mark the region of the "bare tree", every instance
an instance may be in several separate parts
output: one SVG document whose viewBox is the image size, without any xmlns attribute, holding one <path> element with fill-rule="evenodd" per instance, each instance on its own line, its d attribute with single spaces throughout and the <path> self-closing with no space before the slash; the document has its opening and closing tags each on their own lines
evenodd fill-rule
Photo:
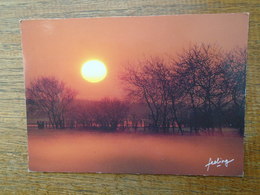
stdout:
<svg viewBox="0 0 260 195">
<path fill-rule="evenodd" d="M 61 81 L 60 81 L 53 77 L 41 77 L 41 78 L 34 80 L 30 85 L 26 92 L 27 99 L 30 99 L 34 104 L 36 109 L 40 110 L 45 113 L 48 117 L 50 122 L 54 129 L 55 128 L 64 128 L 65 126 L 65 116 L 68 110 L 70 105 L 74 98 L 76 94 L 73 90 L 65 86 L 65 84 Z"/>
<path fill-rule="evenodd" d="M 178 87 L 178 82 L 176 81 L 175 72 L 174 68 L 169 66 L 166 61 L 161 58 L 157 57 L 158 58 L 152 58 L 139 62 L 138 68 L 133 68 L 132 66 L 128 66 L 125 73 L 121 77 L 121 79 L 124 83 L 127 88 L 128 94 L 129 96 L 138 101 L 145 102 L 150 112 L 148 118 L 150 118 L 152 123 L 149 127 L 155 132 L 159 132 L 159 129 L 162 128 L 164 132 L 168 132 L 170 127 L 170 120 L 173 123 L 177 122 L 179 131 L 183 134 L 183 132 L 179 118 L 177 108 L 178 100 L 181 96 L 181 92 Z"/>
<path fill-rule="evenodd" d="M 205 128 L 210 134 L 214 133 L 215 127 L 218 127 L 220 135 L 222 132 L 222 125 L 232 124 L 236 128 L 240 129 L 241 135 L 243 130 L 245 82 L 245 76 L 246 54 L 245 50 L 241 49 L 235 49 L 225 54 L 218 46 L 202 44 L 200 45 L 195 45 L 183 51 L 179 57 L 175 62 L 180 84 L 186 93 L 185 98 L 187 99 L 186 104 L 190 106 L 191 113 L 190 114 L 190 131 L 198 132 L 200 128 Z"/>
<path fill-rule="evenodd" d="M 246 68 L 247 56 L 246 49 L 236 48 L 238 49 L 233 49 L 233 50 L 226 54 L 223 67 L 226 85 L 226 90 L 228 94 L 229 108 L 229 123 L 236 128 L 238 128 L 241 135 L 245 134 L 244 133 L 244 123 L 245 101 L 245 97 L 246 75 Z"/>
<path fill-rule="evenodd" d="M 158 59 L 150 59 L 152 60 L 147 60 L 140 62 L 138 68 L 134 68 L 134 66 L 130 66 L 126 68 L 125 73 L 121 76 L 121 80 L 123 81 L 126 88 L 128 92 L 129 97 L 133 99 L 137 100 L 137 102 L 145 102 L 149 109 L 150 113 L 148 117 L 151 119 L 152 124 L 149 124 L 153 131 L 158 131 L 161 125 L 161 121 L 166 121 L 166 116 L 168 100 L 165 93 L 162 90 L 162 86 L 158 77 L 155 73 L 157 68 L 163 67 L 163 62 Z"/>
<path fill-rule="evenodd" d="M 195 132 L 198 132 L 200 126 L 207 129 L 211 133 L 214 128 L 214 119 L 213 112 L 215 108 L 216 104 L 217 97 L 224 94 L 221 88 L 222 76 L 223 72 L 220 68 L 222 65 L 223 54 L 219 48 L 213 45 L 208 45 L 202 44 L 200 45 L 195 45 L 186 50 L 185 49 L 176 62 L 176 64 L 180 82 L 185 90 L 187 95 L 192 112 L 190 117 L 191 121 L 190 126 L 190 131 L 195 130 Z"/>
<path fill-rule="evenodd" d="M 172 119 L 173 127 L 173 131 L 174 129 L 175 123 L 176 123 L 178 127 L 178 131 L 183 135 L 183 131 L 182 127 L 183 123 L 182 124 L 181 114 L 185 109 L 185 107 L 183 103 L 185 100 L 185 90 L 182 86 L 180 82 L 181 81 L 179 76 L 177 73 L 175 64 L 171 64 L 173 65 L 168 68 L 169 69 L 167 72 L 167 92 L 169 99 L 170 103 L 170 107 L 169 108 L 171 113 L 170 118 Z"/>
</svg>

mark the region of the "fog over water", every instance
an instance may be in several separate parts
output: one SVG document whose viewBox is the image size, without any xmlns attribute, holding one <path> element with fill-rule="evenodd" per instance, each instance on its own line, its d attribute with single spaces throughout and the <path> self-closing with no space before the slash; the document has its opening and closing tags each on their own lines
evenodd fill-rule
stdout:
<svg viewBox="0 0 260 195">
<path fill-rule="evenodd" d="M 241 175 L 243 171 L 243 138 L 238 136 L 186 136 L 169 135 L 147 134 L 121 133 L 111 133 L 99 132 L 71 129 L 60 130 L 50 129 L 29 129 L 28 137 L 29 147 L 29 168 L 31 171 L 72 172 L 92 172 L 115 173 L 137 173 L 160 174 L 175 174 L 188 175 L 192 174 L 199 175 Z M 224 164 L 218 167 L 212 165 L 208 171 L 205 166 L 209 161 L 210 157 L 214 160 L 218 158 L 225 159 L 235 159 L 226 168 Z"/>
</svg>

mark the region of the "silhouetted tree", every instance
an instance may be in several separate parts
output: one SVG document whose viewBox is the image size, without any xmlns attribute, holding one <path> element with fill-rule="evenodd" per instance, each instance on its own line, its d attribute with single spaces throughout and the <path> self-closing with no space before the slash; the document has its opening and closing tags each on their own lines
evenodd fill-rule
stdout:
<svg viewBox="0 0 260 195">
<path fill-rule="evenodd" d="M 151 128 L 155 131 L 158 131 L 160 124 L 160 119 L 162 114 L 162 110 L 164 106 L 163 103 L 164 105 L 165 94 L 161 94 L 161 92 L 158 85 L 159 83 L 153 71 L 154 66 L 150 67 L 153 63 L 148 60 L 142 62 L 139 62 L 140 66 L 134 67 L 127 67 L 124 74 L 120 77 L 124 82 L 128 92 L 128 95 L 132 98 L 138 101 L 142 102 L 144 101 L 147 105 L 149 109 L 150 112 L 149 117 L 151 120 L 152 124 L 150 124 Z M 162 66 L 162 63 L 158 61 L 157 64 L 161 64 Z"/>
<path fill-rule="evenodd" d="M 228 110 L 227 110 L 229 114 L 228 115 L 229 120 L 228 121 L 233 127 L 238 128 L 241 135 L 245 134 L 244 133 L 244 124 L 245 102 L 245 97 L 246 75 L 246 66 L 247 56 L 246 49 L 244 49 L 239 48 L 233 50 L 226 54 L 226 55 L 223 66 L 226 85 L 226 89 L 229 96 L 228 97 L 229 105 Z"/>
<path fill-rule="evenodd" d="M 214 128 L 215 124 L 214 123 L 215 120 L 214 111 L 217 105 L 218 97 L 225 95 L 227 93 L 223 93 L 222 87 L 223 77 L 223 72 L 221 68 L 223 64 L 223 54 L 221 50 L 217 47 L 213 45 L 208 45 L 203 44 L 199 45 L 195 45 L 186 50 L 185 49 L 176 62 L 178 69 L 177 69 L 180 81 L 188 96 L 189 102 L 188 102 L 192 110 L 190 118 L 191 119 L 191 123 L 190 127 L 191 131 L 194 129 L 196 133 L 200 127 L 206 128 L 211 133 Z M 200 120 L 200 124 L 198 124 L 199 119 L 197 118 L 198 116 L 204 120 Z"/>
<path fill-rule="evenodd" d="M 128 92 L 128 96 L 133 100 L 141 102 L 145 102 L 149 110 L 148 118 L 150 118 L 152 124 L 149 126 L 157 133 L 162 126 L 165 133 L 170 129 L 169 120 L 173 128 L 177 125 L 179 132 L 183 134 L 183 125 L 190 127 L 190 133 L 198 133 L 202 130 L 206 130 L 210 134 L 214 134 L 216 127 L 222 135 L 222 127 L 231 125 L 235 128 L 239 129 L 240 133 L 243 134 L 244 120 L 244 105 L 245 75 L 246 55 L 245 50 L 237 49 L 227 53 L 217 46 L 208 44 L 198 44 L 190 47 L 184 50 L 171 62 L 162 58 L 154 58 L 146 59 L 133 66 L 127 66 L 125 73 L 120 76 Z"/>
<path fill-rule="evenodd" d="M 175 74 L 174 69 L 161 58 L 158 57 L 156 58 L 147 59 L 139 63 L 138 69 L 131 66 L 127 67 L 124 74 L 121 76 L 121 80 L 125 83 L 129 96 L 138 101 L 145 102 L 149 109 L 149 113 L 148 118 L 150 118 L 152 123 L 150 127 L 153 131 L 158 132 L 161 127 L 165 133 L 166 132 L 169 131 L 170 125 L 170 121 L 178 123 L 179 132 L 183 133 L 180 120 L 179 121 L 177 108 L 178 100 L 181 95 L 181 91 L 178 87 L 178 83 L 175 79 Z"/>
<path fill-rule="evenodd" d="M 65 126 L 65 115 L 67 112 L 71 103 L 76 95 L 75 91 L 74 91 L 67 87 L 66 86 L 62 81 L 60 81 L 53 77 L 42 77 L 38 79 L 37 79 L 32 82 L 31 82 L 30 86 L 26 91 L 27 100 L 28 99 L 33 102 L 34 108 L 40 110 L 45 113 L 48 117 L 50 122 L 54 129 L 55 128 L 64 128 Z"/>
</svg>

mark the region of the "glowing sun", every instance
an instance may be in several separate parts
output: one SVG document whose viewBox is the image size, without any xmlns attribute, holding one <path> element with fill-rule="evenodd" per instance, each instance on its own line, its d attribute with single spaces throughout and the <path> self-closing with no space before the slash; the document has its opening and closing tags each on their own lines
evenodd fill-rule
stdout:
<svg viewBox="0 0 260 195">
<path fill-rule="evenodd" d="M 104 63 L 98 60 L 92 60 L 90 61 L 86 61 L 88 62 L 84 63 L 81 69 L 81 74 L 83 78 L 89 82 L 96 83 L 102 81 L 107 75 L 107 69 Z"/>
</svg>

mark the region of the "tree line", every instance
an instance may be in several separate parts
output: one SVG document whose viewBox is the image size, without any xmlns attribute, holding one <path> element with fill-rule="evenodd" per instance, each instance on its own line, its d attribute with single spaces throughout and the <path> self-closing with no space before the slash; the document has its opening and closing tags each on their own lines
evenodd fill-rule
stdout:
<svg viewBox="0 0 260 195">
<path fill-rule="evenodd" d="M 74 128 L 78 126 L 86 128 L 95 128 L 113 131 L 117 129 L 118 125 L 127 119 L 129 108 L 127 103 L 118 99 L 104 98 L 98 101 L 91 101 L 90 103 L 75 101 L 76 92 L 65 85 L 65 83 L 53 77 L 40 77 L 32 82 L 30 87 L 26 90 L 27 102 L 27 114 L 28 118 L 47 117 L 49 121 L 37 121 L 36 123 L 39 129 L 46 128 L 54 128 L 59 129 L 68 128 Z"/>
<path fill-rule="evenodd" d="M 221 135 L 222 131 L 222 127 L 232 127 L 238 129 L 242 136 L 244 132 L 244 115 L 245 93 L 245 81 L 246 53 L 246 49 L 234 49 L 228 52 L 225 52 L 215 45 L 203 44 L 198 45 L 194 45 L 184 50 L 176 57 L 167 59 L 159 57 L 147 59 L 139 62 L 133 66 L 128 66 L 125 72 L 121 75 L 121 79 L 124 83 L 129 96 L 137 101 L 145 102 L 149 110 L 148 116 L 152 122 L 152 130 L 157 133 L 161 128 L 164 132 L 168 132 L 171 124 L 176 123 L 179 131 L 183 135 L 183 127 L 188 127 L 191 133 L 198 133 L 203 130 L 210 134 L 214 134 L 216 128 Z"/>
<path fill-rule="evenodd" d="M 147 58 L 137 63 L 129 64 L 119 78 L 125 87 L 129 101 L 125 102 L 118 99 L 105 98 L 99 101 L 92 102 L 91 104 L 73 103 L 76 93 L 75 91 L 67 87 L 63 82 L 59 81 L 53 77 L 42 77 L 33 81 L 26 92 L 27 100 L 27 108 L 28 112 L 42 112 L 46 114 L 50 123 L 53 128 L 66 128 L 66 121 L 70 120 L 73 127 L 75 120 L 84 127 L 97 127 L 101 129 L 114 130 L 123 125 L 125 121 L 131 119 L 131 126 L 137 126 L 138 121 L 145 119 L 148 123 L 149 132 L 161 132 L 168 133 L 173 130 L 183 135 L 184 129 L 188 129 L 191 134 L 197 134 L 201 131 L 205 131 L 211 135 L 217 130 L 221 135 L 223 127 L 231 127 L 237 129 L 242 136 L 244 132 L 245 77 L 246 59 L 246 49 L 236 49 L 226 52 L 222 50 L 217 45 L 201 44 L 199 45 L 194 45 L 184 50 L 174 58 L 170 57 L 155 57 Z M 147 108 L 145 114 L 141 116 L 136 115 L 129 105 L 142 104 Z"/>
<path fill-rule="evenodd" d="M 73 105 L 68 115 L 68 118 L 72 121 L 77 122 L 77 123 L 80 127 L 94 129 L 98 129 L 110 131 L 114 131 L 117 130 L 118 126 L 121 125 L 122 127 L 124 121 L 128 118 L 129 110 L 129 105 L 125 102 L 115 98 L 110 98 L 106 97 L 100 100 L 84 102 L 78 102 Z"/>
</svg>

